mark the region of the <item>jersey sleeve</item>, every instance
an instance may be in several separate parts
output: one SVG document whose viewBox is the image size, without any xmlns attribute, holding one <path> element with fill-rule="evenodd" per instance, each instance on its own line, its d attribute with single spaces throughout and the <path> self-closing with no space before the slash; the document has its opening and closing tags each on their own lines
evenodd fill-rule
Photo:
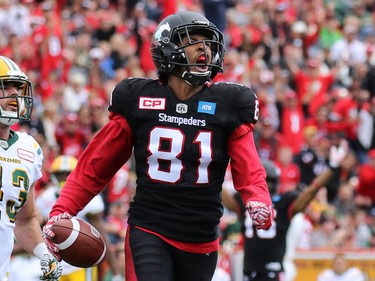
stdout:
<svg viewBox="0 0 375 281">
<path fill-rule="evenodd" d="M 235 85 L 233 88 L 235 92 L 232 107 L 234 110 L 239 124 L 231 135 L 228 141 L 228 151 L 230 158 L 230 163 L 234 186 L 241 196 L 242 200 L 245 204 L 249 201 L 258 201 L 266 204 L 271 205 L 271 200 L 265 178 L 266 174 L 261 162 L 254 142 L 253 133 L 254 127 L 258 120 L 259 114 L 259 102 L 255 93 L 248 87 L 241 85 Z"/>
<path fill-rule="evenodd" d="M 124 165 L 131 156 L 133 144 L 132 139 L 132 133 L 126 120 L 122 115 L 110 113 L 110 122 L 102 128 L 95 136 L 80 157 L 76 168 L 69 176 L 59 197 L 51 211 L 50 216 L 65 212 L 75 215 L 85 207 L 91 200 L 94 196 L 101 192 L 121 166 Z"/>
<path fill-rule="evenodd" d="M 230 163 L 234 186 L 241 196 L 242 200 L 245 204 L 250 201 L 258 201 L 266 204 L 271 205 L 271 200 L 266 181 L 266 172 L 262 165 L 257 152 L 253 138 L 252 127 L 254 125 L 241 125 L 232 135 L 228 143 L 228 152 L 231 159 Z"/>
</svg>

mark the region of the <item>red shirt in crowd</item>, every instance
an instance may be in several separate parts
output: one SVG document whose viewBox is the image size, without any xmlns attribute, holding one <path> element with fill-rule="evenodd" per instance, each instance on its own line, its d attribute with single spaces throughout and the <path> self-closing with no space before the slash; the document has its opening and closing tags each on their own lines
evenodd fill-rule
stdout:
<svg viewBox="0 0 375 281">
<path fill-rule="evenodd" d="M 64 118 L 62 125 L 57 128 L 55 134 L 56 140 L 60 148 L 60 154 L 73 156 L 78 159 L 80 155 L 81 155 L 87 144 L 87 140 L 86 136 L 81 129 L 78 119 L 77 113 L 68 113 Z"/>
<path fill-rule="evenodd" d="M 337 132 L 343 131 L 347 137 L 351 140 L 355 140 L 357 135 L 358 121 L 358 116 L 359 106 L 357 102 L 350 96 L 339 100 L 334 104 L 332 111 L 334 118 L 335 122 L 331 122 L 331 130 Z"/>
<path fill-rule="evenodd" d="M 369 162 L 367 163 L 362 164 L 359 168 L 359 174 L 358 178 L 359 180 L 357 192 L 360 195 L 370 198 L 373 204 L 375 203 L 375 150 L 373 150 L 369 152 Z"/>
<path fill-rule="evenodd" d="M 281 133 L 285 139 L 288 143 L 288 145 L 292 148 L 293 154 L 299 153 L 304 142 L 303 130 L 305 126 L 305 120 L 303 111 L 301 106 L 294 91 L 287 91 L 285 94 L 285 98 L 282 105 L 281 117 Z"/>
<path fill-rule="evenodd" d="M 308 104 L 308 108 L 310 115 L 314 115 L 320 106 L 325 103 L 325 98 L 333 81 L 334 81 L 334 77 L 330 74 L 326 75 L 319 75 L 315 77 L 307 74 L 307 73 L 301 70 L 296 73 L 295 78 L 296 86 L 296 90 L 299 100 L 303 103 Z M 307 95 L 311 95 L 307 103 L 305 100 Z"/>
</svg>

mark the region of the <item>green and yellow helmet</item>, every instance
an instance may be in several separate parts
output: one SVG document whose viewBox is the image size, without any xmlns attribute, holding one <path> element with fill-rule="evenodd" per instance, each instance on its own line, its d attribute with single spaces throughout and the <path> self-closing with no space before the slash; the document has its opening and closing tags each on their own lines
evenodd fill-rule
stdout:
<svg viewBox="0 0 375 281">
<path fill-rule="evenodd" d="M 59 193 L 61 189 L 64 185 L 69 174 L 74 170 L 76 166 L 78 161 L 75 157 L 67 155 L 62 155 L 55 158 L 50 167 L 50 171 L 52 183 L 54 184 L 57 189 L 57 193 Z"/>
<path fill-rule="evenodd" d="M 30 81 L 28 77 L 22 71 L 17 64 L 10 59 L 4 56 L 0 56 L 0 86 L 1 90 L 0 99 L 9 99 L 9 105 L 13 107 L 17 107 L 17 110 L 8 110 L 0 105 L 0 123 L 7 125 L 12 125 L 21 120 L 29 120 L 32 112 L 33 104 L 33 97 L 32 86 Z M 17 94 L 13 94 L 9 96 L 5 94 L 5 89 L 11 85 L 17 88 Z"/>
</svg>

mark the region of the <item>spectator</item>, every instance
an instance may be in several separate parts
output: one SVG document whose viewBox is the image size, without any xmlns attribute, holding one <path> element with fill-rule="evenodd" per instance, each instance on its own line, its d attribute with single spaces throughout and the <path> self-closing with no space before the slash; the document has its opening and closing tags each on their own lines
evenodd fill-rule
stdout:
<svg viewBox="0 0 375 281">
<path fill-rule="evenodd" d="M 357 38 L 359 30 L 358 21 L 357 19 L 352 23 L 346 23 L 343 28 L 343 37 L 331 45 L 330 52 L 330 57 L 337 65 L 341 62 L 345 62 L 350 66 L 354 66 L 360 64 L 366 63 L 366 47 L 364 43 Z"/>
<path fill-rule="evenodd" d="M 61 20 L 59 13 L 56 6 L 53 1 L 48 0 L 40 4 L 42 11 L 42 15 L 45 19 L 44 23 L 37 28 L 34 32 L 34 37 L 37 41 L 38 48 L 41 61 L 40 69 L 41 77 L 45 79 L 50 76 L 50 73 L 55 73 L 60 74 L 63 70 L 64 65 L 63 62 L 63 58 L 64 40 L 63 36 L 64 36 L 60 20 Z"/>
<path fill-rule="evenodd" d="M 287 90 L 279 95 L 280 96 L 276 102 L 278 108 L 280 123 L 280 132 L 287 141 L 292 150 L 292 153 L 295 155 L 299 153 L 304 143 L 303 130 L 305 126 L 305 120 L 303 110 L 301 105 L 298 100 L 296 92 L 292 90 Z"/>
<path fill-rule="evenodd" d="M 57 150 L 59 149 L 56 141 L 55 131 L 56 132 L 57 125 L 59 121 L 59 117 L 58 106 L 57 102 L 53 99 L 52 99 L 43 104 L 43 119 L 42 121 L 45 132 L 45 135 L 47 143 L 53 150 Z"/>
<path fill-rule="evenodd" d="M 116 30 L 114 14 L 114 10 L 108 10 L 100 9 L 100 13 L 98 14 L 99 18 L 99 26 L 95 29 L 93 34 L 92 35 L 94 42 L 106 41 L 110 41 L 110 38 L 115 34 Z"/>
<path fill-rule="evenodd" d="M 286 141 L 282 135 L 280 134 L 272 123 L 271 118 L 267 117 L 261 119 L 257 128 L 255 132 L 254 140 L 259 154 L 260 158 L 264 159 L 268 159 L 273 161 L 276 160 L 279 148 L 286 144 Z"/>
<path fill-rule="evenodd" d="M 129 202 L 122 200 L 117 200 L 109 204 L 109 212 L 105 219 L 105 229 L 109 236 L 110 241 L 114 245 L 124 243 L 125 239 L 126 232 L 128 224 L 127 225 L 128 214 Z"/>
<path fill-rule="evenodd" d="M 295 157 L 294 161 L 298 166 L 300 170 L 301 174 L 301 184 L 305 185 L 309 185 L 313 179 L 316 175 L 316 171 L 315 166 L 318 162 L 318 158 L 316 153 L 316 149 L 318 145 L 318 141 L 316 131 L 317 133 L 317 128 L 314 126 L 306 126 L 304 129 L 304 144 L 299 153 Z"/>
<path fill-rule="evenodd" d="M 340 24 L 337 18 L 330 14 L 327 14 L 325 21 L 325 22 L 321 27 L 319 34 L 320 43 L 321 43 L 323 49 L 325 50 L 329 50 L 334 43 L 342 38 L 342 33 L 340 29 Z"/>
<path fill-rule="evenodd" d="M 330 115 L 332 132 L 342 134 L 349 142 L 351 147 L 359 154 L 363 148 L 359 146 L 357 137 L 357 133 L 359 121 L 358 113 L 361 108 L 365 102 L 364 98 L 361 95 L 361 90 L 351 88 L 351 91 L 343 87 L 338 88 L 334 89 L 332 94 L 335 101 Z"/>
<path fill-rule="evenodd" d="M 361 206 L 366 207 L 373 207 L 375 203 L 375 190 L 374 186 L 375 180 L 375 149 L 373 149 L 368 152 L 368 162 L 361 165 L 359 169 L 357 195 L 357 201 Z"/>
<path fill-rule="evenodd" d="M 358 124 L 357 137 L 359 142 L 364 149 L 367 150 L 375 149 L 375 96 L 369 100 L 369 103 L 361 108 L 358 114 Z M 367 156 L 363 161 L 366 161 Z"/>
<path fill-rule="evenodd" d="M 351 150 L 346 157 L 343 162 L 340 169 L 335 172 L 335 175 L 331 181 L 326 185 L 327 191 L 327 200 L 331 205 L 335 199 L 338 199 L 338 191 L 341 184 L 347 185 L 346 184 L 350 185 L 352 189 L 357 186 L 358 177 L 358 161 L 355 151 Z M 351 196 L 352 203 L 353 203 L 353 198 L 355 197 Z M 338 143 L 330 141 L 334 144 Z"/>
<path fill-rule="evenodd" d="M 349 183 L 345 182 L 340 185 L 337 193 L 332 203 L 336 211 L 337 217 L 340 219 L 354 212 L 356 208 L 356 206 L 354 200 L 353 200 L 355 192 L 355 187 Z"/>
<path fill-rule="evenodd" d="M 237 0 L 202 0 L 202 2 L 204 13 L 207 19 L 211 21 L 221 32 L 224 32 L 226 27 L 226 13 L 227 9 L 234 6 L 236 1 Z"/>
<path fill-rule="evenodd" d="M 108 185 L 106 192 L 106 200 L 107 204 L 111 204 L 115 202 L 115 201 L 128 202 L 132 201 L 135 191 L 136 182 L 136 177 L 134 173 L 131 169 L 131 161 L 129 161 L 123 165 L 111 180 Z"/>
<path fill-rule="evenodd" d="M 246 68 L 242 60 L 238 51 L 234 49 L 229 49 L 226 55 L 226 59 L 224 63 L 225 71 L 226 69 L 225 73 L 221 73 L 216 76 L 218 77 L 215 77 L 215 82 L 220 82 L 227 81 L 235 83 L 242 83 L 244 74 L 246 70 Z"/>
<path fill-rule="evenodd" d="M 353 215 L 353 220 L 354 234 L 352 247 L 355 249 L 363 249 L 370 248 L 371 244 L 372 233 L 367 221 L 367 213 L 366 209 L 356 209 Z"/>
<path fill-rule="evenodd" d="M 282 193 L 294 190 L 297 188 L 300 182 L 300 170 L 296 163 L 293 162 L 293 150 L 288 146 L 280 146 L 277 157 L 275 163 L 280 170 L 280 186 L 279 193 L 282 194 Z"/>
<path fill-rule="evenodd" d="M 75 112 L 68 112 L 61 121 L 56 131 L 55 135 L 57 143 L 59 147 L 59 153 L 63 155 L 69 155 L 78 158 L 80 156 L 87 144 L 86 136 L 84 132 L 80 126 L 78 116 Z"/>
<path fill-rule="evenodd" d="M 331 112 L 331 107 L 332 101 L 328 99 L 327 99 L 325 103 L 320 107 L 314 115 L 307 118 L 305 122 L 305 128 L 312 126 L 316 128 L 316 136 L 318 139 L 322 137 L 326 137 L 330 132 L 330 123 L 329 116 Z"/>
<path fill-rule="evenodd" d="M 75 71 L 70 73 L 67 83 L 63 90 L 63 107 L 64 111 L 69 112 L 78 112 L 82 105 L 88 102 L 89 98 L 89 93 L 86 88 L 87 84 L 87 80 L 84 73 L 81 71 Z"/>
<path fill-rule="evenodd" d="M 337 252 L 333 259 L 331 268 L 322 271 L 317 278 L 317 281 L 366 281 L 365 275 L 361 271 L 358 267 L 349 267 L 347 259 L 343 253 Z"/>
<path fill-rule="evenodd" d="M 371 97 L 369 98 L 373 100 L 375 97 L 375 64 L 373 64 L 369 66 L 364 78 L 361 82 L 361 87 L 369 92 L 370 96 Z M 375 52 L 374 53 L 375 55 Z"/>
<path fill-rule="evenodd" d="M 334 70 L 325 71 L 326 66 L 322 63 L 320 59 L 315 57 L 308 57 L 305 63 L 305 67 L 300 67 L 296 61 L 292 58 L 290 54 L 287 54 L 287 64 L 291 72 L 298 99 L 303 108 L 304 114 L 306 118 L 314 115 L 320 106 L 324 104 L 327 93 L 333 84 L 335 76 Z"/>
<path fill-rule="evenodd" d="M 336 219 L 330 214 L 322 213 L 320 219 L 317 226 L 315 226 L 311 234 L 311 249 L 317 250 L 318 249 L 322 250 L 323 249 L 331 249 L 343 247 L 345 246 L 347 241 L 350 237 L 351 229 L 338 227 L 338 223 Z"/>
</svg>

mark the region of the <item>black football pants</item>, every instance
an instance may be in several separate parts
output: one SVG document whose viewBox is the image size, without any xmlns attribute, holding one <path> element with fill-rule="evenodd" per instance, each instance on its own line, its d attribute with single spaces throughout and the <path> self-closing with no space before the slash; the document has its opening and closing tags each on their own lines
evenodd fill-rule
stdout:
<svg viewBox="0 0 375 281">
<path fill-rule="evenodd" d="M 128 230 L 126 257 L 127 268 L 132 267 L 135 269 L 129 281 L 211 281 L 213 275 L 217 264 L 218 252 L 214 252 L 209 254 L 194 254 L 182 251 L 167 243 L 159 237 L 141 230 L 134 227 L 129 227 Z"/>
</svg>

